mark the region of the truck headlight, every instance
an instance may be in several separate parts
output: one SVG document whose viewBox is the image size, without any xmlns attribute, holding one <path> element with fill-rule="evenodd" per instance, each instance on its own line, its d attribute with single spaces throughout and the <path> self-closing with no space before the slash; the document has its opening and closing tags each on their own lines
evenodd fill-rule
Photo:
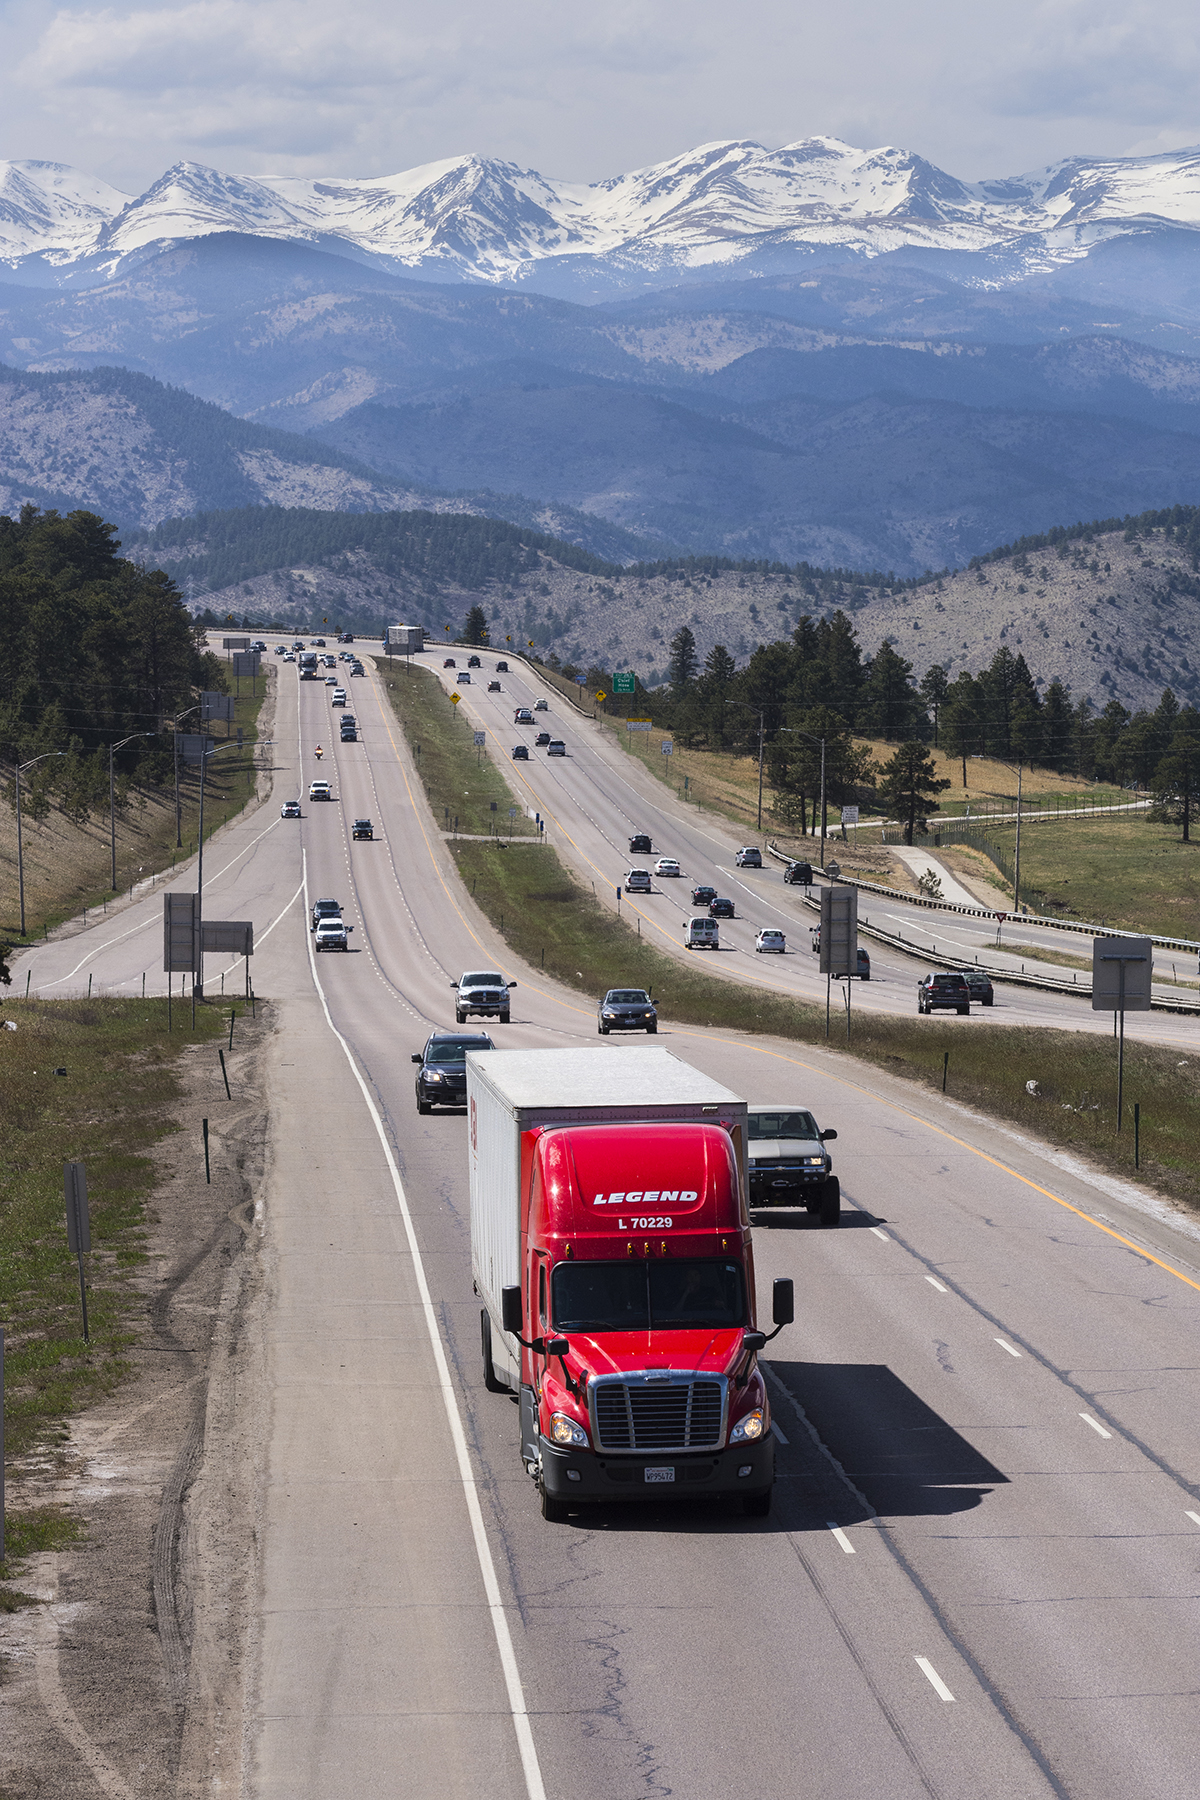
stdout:
<svg viewBox="0 0 1200 1800">
<path fill-rule="evenodd" d="M 552 1415 L 550 1422 L 550 1438 L 556 1445 L 588 1447 L 588 1437 L 584 1428 L 565 1413 L 557 1412 Z"/>
<path fill-rule="evenodd" d="M 803 1159 L 806 1166 L 815 1167 L 823 1166 L 825 1160 L 824 1156 L 811 1156 Z"/>
<path fill-rule="evenodd" d="M 431 1082 L 441 1082 L 445 1079 L 442 1073 L 435 1071 L 426 1069 L 423 1073 L 424 1079 Z"/>
<path fill-rule="evenodd" d="M 732 1429 L 729 1440 L 731 1444 L 741 1442 L 755 1441 L 763 1435 L 764 1427 L 764 1418 L 763 1409 L 759 1408 L 752 1411 L 743 1417 Z"/>
</svg>

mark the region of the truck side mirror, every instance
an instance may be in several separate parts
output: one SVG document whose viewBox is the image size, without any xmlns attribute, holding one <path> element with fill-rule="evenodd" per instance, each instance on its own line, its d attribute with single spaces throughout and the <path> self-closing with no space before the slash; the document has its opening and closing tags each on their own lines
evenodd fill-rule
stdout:
<svg viewBox="0 0 1200 1800">
<path fill-rule="evenodd" d="M 767 1342 L 766 1334 L 759 1330 L 749 1330 L 743 1332 L 743 1349 L 750 1352 L 762 1351 Z"/>
<path fill-rule="evenodd" d="M 456 989 L 458 985 L 457 981 L 451 980 L 449 983 L 452 989 Z"/>
<path fill-rule="evenodd" d="M 570 1343 L 566 1337 L 558 1336 L 553 1336 L 545 1339 L 543 1344 L 544 1352 L 549 1356 L 564 1357 L 570 1352 Z"/>
<path fill-rule="evenodd" d="M 502 1324 L 506 1333 L 519 1337 L 523 1327 L 523 1314 L 521 1290 L 520 1286 L 510 1286 L 502 1289 L 501 1298 Z"/>
<path fill-rule="evenodd" d="M 411 1057 L 412 1064 L 421 1064 L 423 1060 L 421 1053 L 413 1053 Z"/>
<path fill-rule="evenodd" d="M 837 1139 L 838 1133 L 836 1129 L 829 1129 L 820 1133 L 820 1141 L 825 1142 Z"/>
<path fill-rule="evenodd" d="M 507 985 L 509 989 L 515 989 L 518 985 L 516 981 L 510 981 Z"/>
<path fill-rule="evenodd" d="M 773 1323 L 778 1327 L 793 1324 L 795 1315 L 794 1300 L 794 1286 L 792 1278 L 780 1277 L 773 1281 L 772 1308 Z"/>
</svg>

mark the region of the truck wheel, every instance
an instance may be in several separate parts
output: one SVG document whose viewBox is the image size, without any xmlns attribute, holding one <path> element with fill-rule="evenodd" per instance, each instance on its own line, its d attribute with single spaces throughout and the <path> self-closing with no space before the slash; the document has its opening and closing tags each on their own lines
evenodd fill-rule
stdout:
<svg viewBox="0 0 1200 1800">
<path fill-rule="evenodd" d="M 456 1023 L 460 1025 L 465 1024 L 467 1016 L 461 1012 L 456 1010 Z"/>
<path fill-rule="evenodd" d="M 569 1509 L 566 1503 L 551 1496 L 543 1482 L 539 1477 L 539 1490 L 541 1501 L 541 1510 L 542 1516 L 546 1521 L 561 1523 L 566 1522 L 569 1513 Z"/>
<path fill-rule="evenodd" d="M 806 1198 L 804 1203 L 807 1213 L 814 1216 L 820 1213 L 822 1209 L 823 1201 L 821 1192 L 817 1192 Z"/>
<path fill-rule="evenodd" d="M 840 1221 L 840 1183 L 837 1177 L 830 1176 L 825 1182 L 820 1207 L 820 1224 L 822 1228 L 838 1228 Z"/>
<path fill-rule="evenodd" d="M 417 1110 L 419 1115 L 427 1115 L 431 1113 L 432 1108 L 430 1103 L 417 1099 Z"/>
<path fill-rule="evenodd" d="M 510 1391 L 496 1378 L 493 1361 L 490 1317 L 485 1307 L 481 1311 L 481 1337 L 483 1372 L 485 1389 L 489 1392 L 498 1393 Z"/>
<path fill-rule="evenodd" d="M 742 1502 L 743 1512 L 747 1515 L 753 1517 L 767 1517 L 771 1512 L 773 1489 L 767 1489 L 765 1492 L 744 1496 Z"/>
<path fill-rule="evenodd" d="M 506 1010 L 498 1015 L 500 1023 L 507 1024 L 510 1022 L 510 1012 Z"/>
</svg>

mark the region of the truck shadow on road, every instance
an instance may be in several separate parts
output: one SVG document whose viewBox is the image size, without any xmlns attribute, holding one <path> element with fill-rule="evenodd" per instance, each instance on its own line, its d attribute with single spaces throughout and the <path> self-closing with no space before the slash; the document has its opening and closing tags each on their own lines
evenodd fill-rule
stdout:
<svg viewBox="0 0 1200 1800">
<path fill-rule="evenodd" d="M 977 1508 L 996 1485 L 1007 1485 L 1008 1478 L 886 1365 L 772 1361 L 771 1372 L 801 1406 L 810 1424 L 852 1483 L 878 1513 L 886 1517 L 945 1517 Z M 809 1462 L 809 1442 L 798 1421 L 789 1421 L 786 1403 L 774 1410 L 805 1461 Z M 849 1486 L 838 1483 L 850 1508 L 863 1512 Z M 942 1368 L 952 1376 L 953 1368 L 943 1363 Z"/>
<path fill-rule="evenodd" d="M 751 1221 L 755 1229 L 799 1231 L 824 1229 L 817 1215 L 808 1213 L 802 1205 L 787 1207 L 750 1207 Z M 844 1230 L 868 1229 L 881 1225 L 886 1222 L 876 1215 L 856 1210 L 848 1210 L 844 1204 L 837 1229 Z"/>
</svg>

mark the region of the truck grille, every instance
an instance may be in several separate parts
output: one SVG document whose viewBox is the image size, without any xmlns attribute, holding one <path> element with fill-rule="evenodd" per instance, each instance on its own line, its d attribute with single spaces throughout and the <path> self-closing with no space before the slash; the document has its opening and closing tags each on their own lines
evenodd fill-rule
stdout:
<svg viewBox="0 0 1200 1800">
<path fill-rule="evenodd" d="M 593 1393 L 598 1446 L 603 1450 L 651 1451 L 715 1447 L 720 1441 L 723 1412 L 723 1383 L 719 1380 L 650 1381 L 596 1383 Z"/>
</svg>

